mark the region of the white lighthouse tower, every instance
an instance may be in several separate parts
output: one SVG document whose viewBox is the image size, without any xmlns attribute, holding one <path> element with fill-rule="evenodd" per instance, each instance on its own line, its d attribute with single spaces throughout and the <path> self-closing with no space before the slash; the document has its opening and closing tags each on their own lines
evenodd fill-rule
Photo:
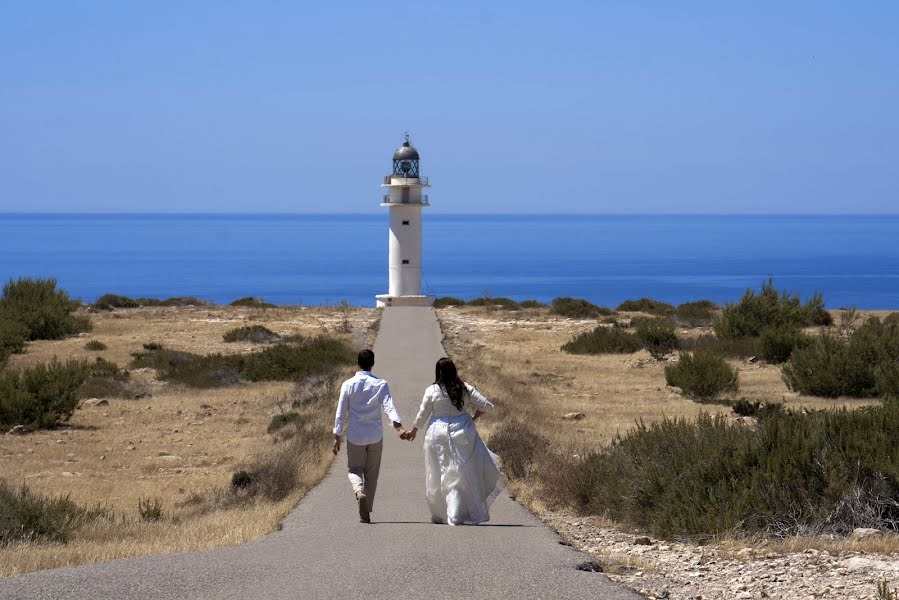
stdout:
<svg viewBox="0 0 899 600">
<path fill-rule="evenodd" d="M 430 306 L 434 300 L 433 296 L 423 295 L 421 290 L 422 268 L 422 231 L 421 220 L 423 207 L 429 206 L 428 196 L 422 193 L 424 188 L 430 187 L 427 178 L 421 176 L 419 153 L 411 144 L 407 133 L 403 145 L 394 152 L 392 173 L 386 177 L 382 185 L 390 192 L 384 196 L 381 206 L 389 207 L 389 253 L 388 266 L 389 280 L 388 293 L 376 296 L 377 306 Z"/>
</svg>

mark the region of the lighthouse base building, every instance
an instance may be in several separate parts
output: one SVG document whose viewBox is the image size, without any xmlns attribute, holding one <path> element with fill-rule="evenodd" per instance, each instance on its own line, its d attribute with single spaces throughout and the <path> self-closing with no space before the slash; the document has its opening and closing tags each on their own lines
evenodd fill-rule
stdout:
<svg viewBox="0 0 899 600">
<path fill-rule="evenodd" d="M 386 177 L 382 186 L 390 192 L 383 196 L 381 206 L 389 208 L 389 224 L 388 293 L 375 296 L 377 307 L 398 306 L 432 306 L 435 296 L 422 294 L 421 288 L 422 272 L 422 209 L 429 205 L 428 196 L 422 193 L 429 185 L 428 179 L 420 174 L 419 154 L 412 145 L 407 134 L 403 144 L 393 155 L 393 172 Z"/>
</svg>

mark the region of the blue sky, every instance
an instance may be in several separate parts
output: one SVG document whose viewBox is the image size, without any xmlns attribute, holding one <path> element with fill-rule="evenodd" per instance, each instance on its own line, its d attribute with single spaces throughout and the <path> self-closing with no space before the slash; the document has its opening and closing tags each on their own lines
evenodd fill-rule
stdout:
<svg viewBox="0 0 899 600">
<path fill-rule="evenodd" d="M 392 152 L 408 129 L 421 152 L 423 172 L 432 178 L 432 211 L 452 213 L 895 213 L 899 204 L 899 3 L 810 1 L 678 2 L 218 2 L 0 1 L 0 211 L 229 212 L 376 212 Z"/>
</svg>

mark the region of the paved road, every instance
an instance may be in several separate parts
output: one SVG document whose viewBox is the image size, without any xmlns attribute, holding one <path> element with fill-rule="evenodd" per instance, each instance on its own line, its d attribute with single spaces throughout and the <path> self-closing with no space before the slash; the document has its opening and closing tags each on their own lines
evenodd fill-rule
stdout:
<svg viewBox="0 0 899 600">
<path fill-rule="evenodd" d="M 359 523 L 351 488 L 345 474 L 345 455 L 342 451 L 326 478 L 286 517 L 282 531 L 239 547 L 215 551 L 164 555 L 46 571 L 0 580 L 0 599 L 230 599 L 385 598 L 396 599 L 423 598 L 574 598 L 631 599 L 641 597 L 612 583 L 604 575 L 575 570 L 588 557 L 558 543 L 557 535 L 503 493 L 493 506 L 490 523 L 476 527 L 451 527 L 431 524 L 425 503 L 421 441 L 401 442 L 388 426 L 373 526 Z M 374 350 L 377 358 L 374 372 L 389 379 L 399 412 L 409 424 L 425 387 L 433 380 L 434 362 L 443 355 L 440 330 L 431 308 L 386 308 Z"/>
</svg>

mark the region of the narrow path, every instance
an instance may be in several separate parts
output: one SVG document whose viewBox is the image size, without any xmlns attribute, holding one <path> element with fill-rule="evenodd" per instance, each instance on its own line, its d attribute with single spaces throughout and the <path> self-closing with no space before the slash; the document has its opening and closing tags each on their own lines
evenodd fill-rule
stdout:
<svg viewBox="0 0 899 600">
<path fill-rule="evenodd" d="M 359 523 L 345 469 L 345 455 L 342 451 L 325 479 L 285 518 L 283 530 L 237 548 L 192 553 L 163 555 L 51 570 L 0 580 L 0 599 L 191 599 L 422 598 L 598 598 L 614 600 L 641 597 L 610 582 L 604 575 L 575 570 L 588 557 L 558 543 L 556 534 L 504 494 L 494 503 L 489 524 L 476 527 L 452 527 L 432 524 L 424 500 L 421 437 L 413 443 L 399 441 L 390 428 L 385 428 L 385 447 L 373 526 Z M 443 355 L 440 327 L 431 308 L 396 308 L 385 309 L 374 351 L 376 355 L 375 373 L 388 379 L 399 411 L 405 422 L 410 424 L 424 388 L 433 380 L 434 362 Z"/>
</svg>

